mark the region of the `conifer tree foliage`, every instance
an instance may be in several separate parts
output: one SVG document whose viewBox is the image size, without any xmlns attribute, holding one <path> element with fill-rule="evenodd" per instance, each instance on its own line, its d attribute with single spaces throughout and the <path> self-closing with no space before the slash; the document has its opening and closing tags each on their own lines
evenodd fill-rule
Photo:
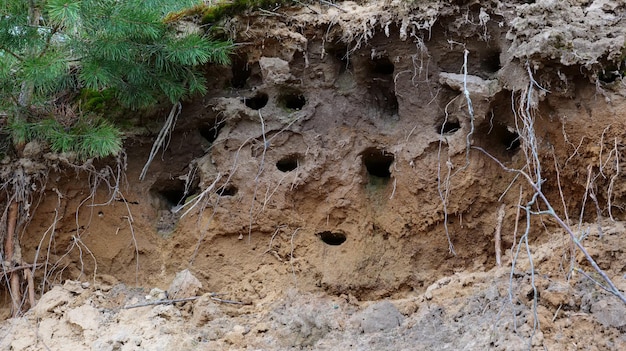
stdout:
<svg viewBox="0 0 626 351">
<path fill-rule="evenodd" d="M 87 110 L 74 102 L 80 91 L 104 92 L 122 106 L 132 109 L 146 108 L 166 99 L 174 103 L 188 96 L 206 91 L 205 80 L 199 69 L 201 65 L 210 62 L 223 64 L 228 62 L 229 43 L 213 40 L 201 33 L 183 32 L 168 18 L 180 18 L 171 14 L 199 4 L 198 0 L 5 0 L 0 3 L 0 116 L 6 118 L 14 143 L 19 145 L 33 139 L 46 140 L 54 152 L 76 151 L 81 157 L 102 157 L 121 151 L 121 133 L 103 116 Z"/>
</svg>

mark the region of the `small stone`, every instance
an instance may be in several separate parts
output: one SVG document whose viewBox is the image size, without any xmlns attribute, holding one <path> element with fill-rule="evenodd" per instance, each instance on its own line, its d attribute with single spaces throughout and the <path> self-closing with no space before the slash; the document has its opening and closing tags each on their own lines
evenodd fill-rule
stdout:
<svg viewBox="0 0 626 351">
<path fill-rule="evenodd" d="M 291 79 L 291 75 L 289 66 L 289 62 L 283 60 L 279 58 L 273 57 L 270 58 L 266 57 L 260 57 L 259 63 L 264 83 L 269 84 L 282 84 Z"/>
<path fill-rule="evenodd" d="M 268 331 L 269 329 L 269 327 L 267 323 L 261 322 L 254 327 L 253 330 L 256 333 L 264 333 Z"/>
<path fill-rule="evenodd" d="M 242 335 L 246 333 L 246 328 L 243 326 L 239 325 L 235 325 L 233 328 L 233 332 L 242 334 Z"/>
<path fill-rule="evenodd" d="M 626 326 L 626 306 L 615 299 L 605 299 L 593 303 L 591 307 L 591 313 L 599 322 L 605 326 L 619 328 Z"/>
<path fill-rule="evenodd" d="M 557 308 L 561 305 L 567 305 L 570 299 L 571 299 L 572 293 L 567 285 L 563 284 L 555 283 L 551 283 L 548 288 L 541 292 L 541 299 L 550 305 Z"/>
<path fill-rule="evenodd" d="M 200 289 L 202 289 L 202 283 L 187 269 L 177 273 L 174 279 L 167 290 L 169 298 L 173 299 L 191 297 L 196 296 Z"/>
<path fill-rule="evenodd" d="M 112 340 L 117 343 L 121 343 L 122 344 L 128 342 L 129 338 L 129 334 L 128 331 L 124 330 L 120 330 L 119 332 L 113 335 Z"/>
<path fill-rule="evenodd" d="M 461 92 L 467 89 L 472 95 L 487 98 L 492 97 L 497 93 L 502 90 L 498 80 L 485 80 L 477 76 L 471 75 L 466 75 L 454 73 L 441 72 L 439 82 Z"/>
<path fill-rule="evenodd" d="M 146 299 L 149 300 L 155 299 L 156 300 L 163 300 L 167 298 L 167 294 L 164 290 L 157 288 L 152 288 L 148 296 L 146 296 Z"/>
<path fill-rule="evenodd" d="M 360 319 L 360 328 L 362 332 L 369 333 L 389 330 L 400 326 L 404 318 L 404 317 L 390 301 L 381 301 L 370 306 L 356 316 Z"/>
<path fill-rule="evenodd" d="M 358 305 L 359 302 L 357 298 L 351 294 L 350 295 L 349 293 L 347 302 L 350 304 L 354 305 Z"/>
<path fill-rule="evenodd" d="M 63 286 L 64 289 L 70 292 L 75 294 L 79 294 L 83 292 L 84 290 L 80 282 L 71 280 L 66 280 Z"/>
<path fill-rule="evenodd" d="M 217 318 L 219 318 L 224 315 L 219 305 L 212 300 L 210 294 L 206 294 L 194 302 L 193 315 L 191 320 L 194 325 L 199 326 L 204 324 Z"/>
<path fill-rule="evenodd" d="M 224 335 L 224 338 L 228 343 L 233 344 L 239 344 L 243 343 L 244 337 L 245 332 L 246 334 L 246 328 L 240 325 L 234 325 L 233 330 L 229 332 Z"/>
<path fill-rule="evenodd" d="M 433 296 L 432 291 L 426 291 L 424 295 L 424 298 L 427 300 L 432 300 Z"/>
<path fill-rule="evenodd" d="M 102 318 L 98 310 L 90 305 L 83 305 L 75 309 L 70 310 L 67 314 L 68 321 L 80 327 L 84 330 L 97 330 L 100 325 L 100 322 Z"/>
<path fill-rule="evenodd" d="M 39 301 L 33 310 L 35 315 L 40 318 L 44 316 L 48 312 L 53 312 L 54 309 L 59 306 L 64 305 L 70 302 L 72 298 L 71 293 L 60 286 L 54 286 L 53 289 L 44 294 Z"/>
</svg>

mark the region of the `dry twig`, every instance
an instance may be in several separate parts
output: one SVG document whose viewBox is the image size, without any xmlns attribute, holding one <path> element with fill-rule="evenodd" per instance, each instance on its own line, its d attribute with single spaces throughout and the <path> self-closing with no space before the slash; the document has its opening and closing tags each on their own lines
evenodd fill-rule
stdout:
<svg viewBox="0 0 626 351">
<path fill-rule="evenodd" d="M 159 149 L 163 148 L 163 152 L 167 148 L 167 144 L 166 140 L 171 134 L 175 126 L 178 117 L 182 109 L 182 104 L 179 102 L 172 106 L 172 108 L 165 122 L 154 143 L 147 161 L 143 168 L 139 178 L 139 180 L 143 180 L 147 173 L 149 167 L 159 150 Z"/>
<path fill-rule="evenodd" d="M 139 304 L 124 306 L 123 309 L 131 309 L 150 306 L 161 305 L 165 305 L 183 302 L 194 301 L 202 297 L 203 296 L 196 296 L 194 297 L 183 298 L 177 299 L 168 299 L 152 301 L 147 302 Z M 223 303 L 241 305 L 251 305 L 251 302 L 245 302 L 223 299 L 217 297 L 218 294 L 213 293 L 208 296 L 212 300 Z"/>
<path fill-rule="evenodd" d="M 497 214 L 496 223 L 496 227 L 494 236 L 495 244 L 495 248 L 496 262 L 497 266 L 501 266 L 501 233 L 502 225 L 505 215 L 505 204 L 502 204 L 499 209 Z"/>
</svg>

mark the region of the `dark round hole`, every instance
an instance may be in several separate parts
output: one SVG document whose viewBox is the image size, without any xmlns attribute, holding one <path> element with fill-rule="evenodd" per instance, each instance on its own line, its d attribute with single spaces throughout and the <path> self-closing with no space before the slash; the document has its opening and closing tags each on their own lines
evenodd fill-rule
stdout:
<svg viewBox="0 0 626 351">
<path fill-rule="evenodd" d="M 477 139 L 474 141 L 492 155 L 498 155 L 504 157 L 510 157 L 519 151 L 522 145 L 523 140 L 514 128 L 497 120 L 502 117 L 496 114 L 494 118 L 496 120 L 492 123 L 486 123 L 482 125 L 477 129 L 476 133 Z"/>
<path fill-rule="evenodd" d="M 225 185 L 227 186 L 223 186 L 217 189 L 217 194 L 220 196 L 233 196 L 237 194 L 238 190 L 238 188 L 232 185 Z"/>
<path fill-rule="evenodd" d="M 326 51 L 330 56 L 335 58 L 340 64 L 340 70 L 339 75 L 346 71 L 351 69 L 351 65 L 349 53 L 351 51 L 345 46 L 331 46 L 326 49 Z"/>
<path fill-rule="evenodd" d="M 258 110 L 264 107 L 267 103 L 269 99 L 268 95 L 265 93 L 260 92 L 262 93 L 257 93 L 254 97 L 250 98 L 244 98 L 244 102 L 246 106 L 254 110 Z"/>
<path fill-rule="evenodd" d="M 516 132 L 510 132 L 507 128 L 506 131 L 503 133 L 502 140 L 503 145 L 505 146 L 507 151 L 516 151 L 521 146 L 521 142 L 519 134 Z"/>
<path fill-rule="evenodd" d="M 347 239 L 345 234 L 340 232 L 323 231 L 317 234 L 324 243 L 328 245 L 334 246 L 338 246 L 344 243 Z"/>
<path fill-rule="evenodd" d="M 598 79 L 602 82 L 607 84 L 615 82 L 617 79 L 621 77 L 621 74 L 617 71 L 604 71 L 599 74 Z"/>
<path fill-rule="evenodd" d="M 383 178 L 390 178 L 391 174 L 390 167 L 394 160 L 394 155 L 390 153 L 386 153 L 382 150 L 372 147 L 365 150 L 361 153 L 363 163 L 366 168 L 369 175 L 378 177 Z"/>
<path fill-rule="evenodd" d="M 295 170 L 299 165 L 300 161 L 300 156 L 297 154 L 292 154 L 287 156 L 280 159 L 276 164 L 277 169 L 281 171 L 282 172 L 287 172 Z"/>
<path fill-rule="evenodd" d="M 209 142 L 212 143 L 216 140 L 219 134 L 219 133 L 223 126 L 223 123 L 219 123 L 215 124 L 204 124 L 199 127 L 198 130 L 201 136 Z"/>
<path fill-rule="evenodd" d="M 459 122 L 457 121 L 451 121 L 449 120 L 444 123 L 438 126 L 437 128 L 437 132 L 441 135 L 449 135 L 454 133 L 459 130 L 460 130 L 461 126 Z"/>
<path fill-rule="evenodd" d="M 619 78 L 624 78 L 624 62 L 622 61 L 619 66 L 612 65 L 609 67 L 598 72 L 598 80 L 603 83 L 607 84 L 615 82 Z"/>
<path fill-rule="evenodd" d="M 279 103 L 284 107 L 288 109 L 295 110 L 299 110 L 306 104 L 306 100 L 304 96 L 300 93 L 290 93 L 279 96 Z"/>
<path fill-rule="evenodd" d="M 198 189 L 188 189 L 189 191 L 185 193 L 185 182 L 177 179 L 165 179 L 163 180 L 159 180 L 151 187 L 150 192 L 164 201 L 168 207 L 172 208 L 184 202 L 186 196 L 188 196 L 196 191 Z"/>
<path fill-rule="evenodd" d="M 488 51 L 481 61 L 481 68 L 485 71 L 489 73 L 494 73 L 500 70 L 501 66 L 500 55 L 500 51 L 496 50 Z"/>
<path fill-rule="evenodd" d="M 388 57 L 380 57 L 373 60 L 373 64 L 372 69 L 373 73 L 379 74 L 382 75 L 389 75 L 393 74 L 394 70 L 394 64 L 390 61 Z"/>
<path fill-rule="evenodd" d="M 247 57 L 244 55 L 234 56 L 231 60 L 231 69 L 232 73 L 231 84 L 232 87 L 238 89 L 244 88 L 251 74 L 251 70 L 248 64 Z"/>
</svg>

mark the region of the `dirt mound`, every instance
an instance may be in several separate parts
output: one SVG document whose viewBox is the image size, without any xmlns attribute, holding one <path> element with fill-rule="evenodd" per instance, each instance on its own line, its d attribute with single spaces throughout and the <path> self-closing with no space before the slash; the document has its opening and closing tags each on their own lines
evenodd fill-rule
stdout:
<svg viewBox="0 0 626 351">
<path fill-rule="evenodd" d="M 108 182 L 116 167 L 55 171 L 48 176 L 47 189 L 21 239 L 26 261 L 45 260 L 47 269 L 39 270 L 40 292 L 69 279 L 92 282 L 77 293 L 60 286 L 47 293 L 62 296 L 63 303 L 3 325 L 26 331 L 24 336 L 5 337 L 3 343 L 24 350 L 37 329 L 48 346 L 60 336 L 97 349 L 164 349 L 184 347 L 274 349 L 306 346 L 318 349 L 415 349 L 483 349 L 574 348 L 589 344 L 602 350 L 623 348 L 624 309 L 589 279 L 599 279 L 549 215 L 544 203 L 533 203 L 533 191 L 518 173 L 505 171 L 502 166 L 528 172 L 606 273 L 624 291 L 623 211 L 625 198 L 620 165 L 626 89 L 622 83 L 626 9 L 619 1 L 482 2 L 353 2 L 259 11 L 227 21 L 222 28 L 240 45 L 230 67 L 207 67 L 210 94 L 184 104 L 166 151 L 152 163 L 145 181 L 138 180 L 158 127 L 126 141 L 126 166 L 121 189 Z M 200 280 L 203 292 L 220 292 L 233 301 L 253 302 L 253 306 L 224 306 L 209 296 L 182 305 L 150 306 L 136 310 L 114 310 L 135 297 L 138 304 L 147 287 L 167 288 L 176 273 L 187 268 Z M 503 267 L 496 268 L 495 231 L 500 230 Z M 127 285 L 93 283 L 108 274 Z M 36 317 L 51 325 L 33 328 Z M 87 321 L 77 320 L 78 315 L 93 316 Z M 143 321 L 129 328 L 134 318 Z"/>
<path fill-rule="evenodd" d="M 534 274 L 526 257 L 519 258 L 515 272 L 508 266 L 473 272 L 463 271 L 441 278 L 421 292 L 406 294 L 404 298 L 360 301 L 351 294 L 334 295 L 318 292 L 305 292 L 291 288 L 279 297 L 262 298 L 249 294 L 247 300 L 232 300 L 233 295 L 207 292 L 190 301 L 173 303 L 159 289 L 133 288 L 110 278 L 95 283 L 71 281 L 53 287 L 25 317 L 9 320 L 0 327 L 0 348 L 14 350 L 187 350 L 290 350 L 294 349 L 337 350 L 432 350 L 436 349 L 499 350 L 564 350 L 591 346 L 595 350 L 613 350 L 626 348 L 624 313 L 626 308 L 613 297 L 601 291 L 586 277 L 578 275 L 567 281 L 562 274 L 562 257 L 553 253 L 563 251 L 563 240 L 556 239 L 533 247 Z M 607 226 L 605 236 L 590 248 L 600 257 L 610 256 L 622 233 Z M 534 309 L 532 280 L 540 296 Z M 615 277 L 622 290 L 626 286 L 626 277 Z M 513 250 L 503 260 L 508 264 Z M 617 267 L 610 265 L 607 269 L 612 271 Z M 623 229 L 623 222 L 616 227 Z"/>
</svg>

